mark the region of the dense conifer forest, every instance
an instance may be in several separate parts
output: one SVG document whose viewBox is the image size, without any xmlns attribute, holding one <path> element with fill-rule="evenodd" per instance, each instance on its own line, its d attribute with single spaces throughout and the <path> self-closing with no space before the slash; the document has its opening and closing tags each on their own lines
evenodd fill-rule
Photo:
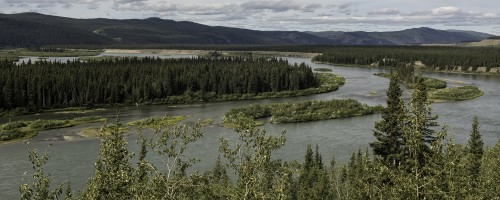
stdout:
<svg viewBox="0 0 500 200">
<path fill-rule="evenodd" d="M 381 66 L 398 67 L 402 63 L 411 63 L 415 61 L 420 61 L 425 65 L 433 69 L 438 68 L 441 70 L 451 70 L 455 67 L 460 66 L 468 68 L 471 67 L 474 71 L 479 67 L 486 67 L 488 70 L 493 67 L 500 67 L 500 48 L 484 47 L 478 47 L 474 48 L 470 47 L 431 47 L 409 46 L 393 46 L 391 47 L 332 47 L 314 58 L 313 61 L 338 64 L 368 65 L 375 64 Z"/>
<path fill-rule="evenodd" d="M 150 103 L 178 95 L 191 96 L 196 93 L 201 99 L 219 95 L 234 94 L 257 94 L 267 92 L 292 91 L 314 87 L 320 84 L 310 67 L 304 64 L 296 65 L 290 65 L 286 60 L 276 59 L 254 59 L 232 58 L 211 59 L 207 58 L 166 59 L 152 58 L 117 58 L 113 59 L 82 62 L 78 61 L 63 63 L 55 63 L 42 61 L 34 63 L 28 62 L 18 66 L 9 62 L 0 62 L 0 109 L 8 110 L 22 108 L 29 111 L 43 109 L 71 107 L 91 107 L 96 105 Z"/>
</svg>

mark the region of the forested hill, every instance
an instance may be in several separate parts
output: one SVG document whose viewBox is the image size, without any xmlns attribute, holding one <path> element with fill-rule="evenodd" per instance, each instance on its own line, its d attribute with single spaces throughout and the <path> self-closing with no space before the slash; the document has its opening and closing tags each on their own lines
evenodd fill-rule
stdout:
<svg viewBox="0 0 500 200">
<path fill-rule="evenodd" d="M 420 28 L 391 32 L 309 32 L 287 31 L 262 31 L 216 26 L 209 26 L 186 21 L 176 21 L 157 18 L 137 19 L 126 19 L 122 20 L 98 18 L 94 19 L 78 19 L 46 15 L 35 13 L 21 13 L 17 14 L 0 14 L 0 47 L 32 47 L 50 45 L 136 45 L 181 44 L 226 44 L 249 45 L 393 45 L 439 43 L 457 43 L 465 41 L 478 41 L 493 36 L 491 35 L 477 32 L 452 30 L 448 31 L 425 28 Z"/>
<path fill-rule="evenodd" d="M 34 13 L 7 14 L 0 14 L 0 46 L 21 47 L 52 45 L 78 45 L 82 44 L 95 45 L 123 44 L 132 45 L 157 44 L 236 44 L 259 45 L 288 45 L 311 44 L 333 44 L 330 40 L 309 34 L 295 31 L 261 31 L 224 27 L 208 26 L 191 22 L 167 20 L 156 18 L 119 20 L 109 19 L 77 19 L 51 16 Z"/>
<path fill-rule="evenodd" d="M 353 32 L 308 32 L 314 35 L 328 39 L 333 40 L 333 42 L 348 45 L 391 45 L 426 44 L 451 44 L 463 42 L 477 41 L 489 38 L 493 35 L 471 31 L 447 30 L 439 30 L 423 27 L 421 28 L 414 28 L 400 31 L 380 32 L 365 32 L 361 31 Z"/>
</svg>

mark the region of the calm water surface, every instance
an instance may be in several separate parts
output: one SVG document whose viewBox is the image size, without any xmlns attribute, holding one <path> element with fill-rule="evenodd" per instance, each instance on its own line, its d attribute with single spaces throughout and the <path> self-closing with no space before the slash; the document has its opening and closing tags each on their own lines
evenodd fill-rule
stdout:
<svg viewBox="0 0 500 200">
<path fill-rule="evenodd" d="M 311 63 L 309 59 L 303 58 L 287 58 L 291 63 L 298 62 L 304 62 L 315 68 L 319 67 L 332 69 L 334 73 L 346 77 L 346 84 L 337 91 L 303 97 L 196 104 L 171 106 L 163 105 L 139 106 L 115 108 L 88 114 L 64 114 L 46 113 L 34 115 L 12 117 L 11 120 L 56 119 L 64 119 L 89 115 L 100 115 L 112 120 L 118 113 L 121 121 L 125 122 L 152 116 L 175 115 L 193 115 L 184 123 L 191 124 L 200 119 L 213 118 L 216 123 L 221 121 L 223 113 L 234 107 L 277 102 L 309 100 L 326 100 L 334 98 L 353 98 L 370 105 L 385 104 L 385 91 L 388 85 L 388 79 L 372 75 L 381 70 L 375 69 L 336 66 Z M 36 137 L 29 140 L 29 144 L 21 143 L 9 144 L 0 146 L 0 197 L 9 199 L 18 197 L 18 186 L 21 184 L 24 172 L 32 173 L 28 157 L 28 148 L 36 148 L 43 153 L 50 144 L 49 153 L 51 157 L 44 170 L 53 176 L 55 182 L 70 181 L 74 189 L 80 189 L 92 174 L 93 164 L 97 156 L 99 145 L 99 139 L 76 138 L 71 141 L 62 141 L 63 136 L 75 136 L 82 128 L 91 127 L 99 127 L 103 124 L 96 123 L 55 130 L 43 131 Z M 263 127 L 268 133 L 278 133 L 286 129 L 287 137 L 286 145 L 274 155 L 284 160 L 302 160 L 307 144 L 318 144 L 327 164 L 334 153 L 337 160 L 346 161 L 353 151 L 364 150 L 368 147 L 368 143 L 373 140 L 372 131 L 374 122 L 380 119 L 380 114 L 353 118 L 291 124 L 272 124 L 266 123 Z M 500 124 L 500 76 L 431 73 L 425 75 L 447 80 L 450 87 L 459 86 L 458 82 L 479 86 L 484 92 L 484 96 L 469 101 L 432 104 L 433 112 L 439 115 L 439 121 L 441 125 L 447 124 L 458 143 L 465 143 L 469 134 L 472 117 L 476 114 L 480 121 L 480 130 L 486 145 L 493 145 L 498 141 Z M 188 156 L 195 157 L 203 160 L 191 168 L 191 171 L 203 171 L 210 168 L 218 156 L 218 138 L 225 137 L 235 141 L 234 131 L 216 126 L 210 126 L 202 129 L 204 137 L 189 147 Z M 138 148 L 135 135 L 129 135 L 128 140 L 131 152 L 137 152 Z M 109 54 L 113 56 L 157 56 L 153 54 Z M 0 118 L 0 123 L 10 120 L 5 118 Z M 191 57 L 191 55 L 177 55 L 177 57 Z"/>
</svg>

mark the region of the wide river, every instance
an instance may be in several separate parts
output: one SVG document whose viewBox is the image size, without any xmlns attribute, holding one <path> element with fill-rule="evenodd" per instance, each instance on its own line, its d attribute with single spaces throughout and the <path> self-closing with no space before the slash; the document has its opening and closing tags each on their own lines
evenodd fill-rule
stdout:
<svg viewBox="0 0 500 200">
<path fill-rule="evenodd" d="M 322 67 L 332 69 L 334 74 L 338 74 L 346 77 L 346 84 L 337 91 L 328 93 L 301 97 L 274 99 L 222 102 L 216 103 L 201 103 L 186 105 L 158 105 L 123 107 L 84 114 L 63 114 L 47 113 L 13 117 L 9 120 L 62 119 L 91 115 L 100 115 L 113 121 L 118 113 L 120 120 L 124 122 L 153 116 L 174 115 L 193 115 L 183 122 L 191 125 L 200 119 L 213 118 L 216 123 L 220 122 L 223 114 L 231 108 L 245 106 L 252 104 L 261 104 L 277 102 L 309 100 L 326 100 L 334 98 L 353 98 L 370 105 L 385 104 L 385 91 L 388 86 L 388 79 L 372 75 L 382 70 L 377 69 L 336 66 L 312 63 L 308 58 L 286 57 L 290 63 L 300 63 L 304 62 L 314 68 Z M 76 135 L 82 128 L 103 126 L 100 124 L 88 124 L 79 126 L 40 132 L 38 136 L 29 140 L 27 144 L 23 142 L 11 144 L 0 145 L 0 199 L 13 199 L 19 196 L 18 188 L 22 181 L 23 177 L 28 177 L 32 174 L 32 170 L 28 155 L 28 149 L 37 149 L 43 153 L 51 145 L 48 153 L 51 157 L 44 171 L 54 177 L 53 183 L 69 181 L 73 189 L 80 189 L 92 174 L 93 170 L 93 163 L 97 157 L 99 146 L 99 139 L 81 138 Z M 298 160 L 302 161 L 307 144 L 318 145 L 327 164 L 334 154 L 336 159 L 342 162 L 346 161 L 354 151 L 368 149 L 368 143 L 374 139 L 372 132 L 374 122 L 380 119 L 380 114 L 360 117 L 293 124 L 272 124 L 266 123 L 263 127 L 268 133 L 276 133 L 286 130 L 287 141 L 284 147 L 275 153 L 275 157 L 285 160 Z M 464 83 L 479 86 L 484 92 L 484 96 L 468 101 L 432 104 L 433 112 L 438 115 L 440 125 L 449 125 L 449 135 L 453 134 L 457 143 L 465 143 L 468 137 L 473 116 L 477 115 L 480 122 L 480 131 L 486 145 L 492 146 L 496 143 L 500 134 L 500 104 L 500 76 L 461 74 L 430 73 L 425 75 L 448 81 L 448 86 L 453 87 Z M 217 126 L 209 126 L 203 128 L 204 137 L 188 147 L 187 156 L 202 160 L 190 168 L 190 172 L 210 169 L 218 155 L 218 138 L 225 137 L 235 141 L 234 131 Z M 128 140 L 130 151 L 137 152 L 136 135 L 129 135 Z M 119 56 L 158 56 L 145 54 L 120 54 Z M 76 136 L 70 141 L 65 141 L 63 136 Z M 0 123 L 6 122 L 10 118 L 0 118 Z M 409 96 L 407 89 L 404 96 Z M 181 55 L 172 57 L 184 57 Z"/>
</svg>

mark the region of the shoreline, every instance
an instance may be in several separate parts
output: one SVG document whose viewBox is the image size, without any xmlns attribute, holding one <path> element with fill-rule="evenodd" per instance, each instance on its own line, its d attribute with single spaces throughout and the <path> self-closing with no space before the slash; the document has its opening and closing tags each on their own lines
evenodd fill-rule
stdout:
<svg viewBox="0 0 500 200">
<path fill-rule="evenodd" d="M 452 74 L 456 74 L 475 75 L 480 75 L 495 76 L 499 76 L 500 74 L 500 73 L 480 72 L 468 72 L 460 71 L 440 70 L 435 70 L 427 67 L 425 68 L 419 68 L 419 70 L 426 72 Z M 340 64 L 325 62 L 315 61 L 311 61 L 312 63 L 329 65 L 347 67 L 357 67 L 362 68 L 381 69 L 392 69 L 389 67 L 383 67 L 385 66 L 379 67 L 368 65 L 346 64 Z"/>
<path fill-rule="evenodd" d="M 118 53 L 129 54 L 147 54 L 170 55 L 195 55 L 199 56 L 204 55 L 210 52 L 212 52 L 215 50 L 192 50 L 170 49 L 104 49 L 102 53 L 115 53 L 120 54 Z M 295 52 L 273 51 L 216 51 L 223 54 L 228 55 L 240 53 L 245 53 L 249 52 L 254 53 L 257 55 L 264 55 L 280 57 L 291 57 L 312 58 L 317 55 L 319 55 L 322 53 L 315 53 Z"/>
</svg>

